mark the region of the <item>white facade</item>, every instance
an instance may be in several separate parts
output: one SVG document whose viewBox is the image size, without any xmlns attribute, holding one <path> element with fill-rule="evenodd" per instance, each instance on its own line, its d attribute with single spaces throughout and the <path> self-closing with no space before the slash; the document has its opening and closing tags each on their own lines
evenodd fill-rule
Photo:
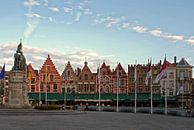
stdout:
<svg viewBox="0 0 194 130">
<path fill-rule="evenodd" d="M 166 88 L 166 92 L 167 96 L 176 96 L 176 70 L 174 66 L 173 67 L 167 66 L 166 73 L 167 71 L 167 75 L 166 78 L 161 80 L 160 82 L 161 88 L 161 95 L 164 96 L 165 94 L 165 90 Z"/>
</svg>

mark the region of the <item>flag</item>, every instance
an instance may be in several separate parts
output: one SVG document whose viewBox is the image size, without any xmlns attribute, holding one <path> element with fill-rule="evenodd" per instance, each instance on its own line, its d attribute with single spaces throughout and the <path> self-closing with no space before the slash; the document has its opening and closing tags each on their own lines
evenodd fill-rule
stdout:
<svg viewBox="0 0 194 130">
<path fill-rule="evenodd" d="M 155 80 L 156 83 L 158 83 L 158 81 L 162 80 L 160 79 L 166 78 L 166 56 L 164 60 L 164 61 L 160 70 L 160 71 Z"/>
<path fill-rule="evenodd" d="M 184 86 L 181 86 L 177 92 L 177 96 L 184 93 Z"/>
<path fill-rule="evenodd" d="M 5 63 L 0 73 L 0 79 L 6 78 L 5 77 Z"/>
<path fill-rule="evenodd" d="M 31 80 L 32 78 L 31 71 L 28 71 L 28 80 Z"/>
<path fill-rule="evenodd" d="M 146 76 L 145 83 L 147 87 L 148 85 L 148 83 L 152 76 L 151 67 L 151 60 L 150 62 L 148 61 L 147 75 Z"/>
</svg>

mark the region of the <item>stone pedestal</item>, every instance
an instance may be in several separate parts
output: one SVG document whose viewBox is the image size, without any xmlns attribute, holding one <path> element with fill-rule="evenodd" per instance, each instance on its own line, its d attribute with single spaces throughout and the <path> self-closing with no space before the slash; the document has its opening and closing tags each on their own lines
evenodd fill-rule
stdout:
<svg viewBox="0 0 194 130">
<path fill-rule="evenodd" d="M 11 71 L 9 81 L 9 96 L 8 107 L 11 108 L 28 108 L 30 107 L 28 97 L 28 93 L 27 80 L 27 76 L 25 71 L 19 71 L 13 70 L 15 71 Z"/>
</svg>

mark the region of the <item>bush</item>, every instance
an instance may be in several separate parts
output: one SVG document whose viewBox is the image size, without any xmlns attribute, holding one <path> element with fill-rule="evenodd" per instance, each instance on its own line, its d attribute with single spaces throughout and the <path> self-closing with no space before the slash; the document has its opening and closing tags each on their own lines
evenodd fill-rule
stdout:
<svg viewBox="0 0 194 130">
<path fill-rule="evenodd" d="M 45 106 L 47 105 L 43 105 L 41 106 L 35 106 L 34 109 L 41 110 L 60 110 L 61 108 L 61 106 L 55 105 L 51 105 Z"/>
<path fill-rule="evenodd" d="M 102 112 L 103 111 L 110 112 L 114 112 L 115 111 L 114 108 L 103 108 Z"/>
</svg>

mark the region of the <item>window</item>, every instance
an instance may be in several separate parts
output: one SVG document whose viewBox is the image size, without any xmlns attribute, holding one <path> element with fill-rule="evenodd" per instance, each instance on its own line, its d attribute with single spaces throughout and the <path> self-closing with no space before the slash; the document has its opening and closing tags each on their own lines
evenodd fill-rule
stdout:
<svg viewBox="0 0 194 130">
<path fill-rule="evenodd" d="M 104 77 L 106 73 L 104 69 L 103 74 Z"/>
<path fill-rule="evenodd" d="M 54 84 L 54 92 L 57 92 L 57 84 Z"/>
<path fill-rule="evenodd" d="M 43 92 L 43 84 L 41 82 L 40 87 L 40 91 Z"/>
<path fill-rule="evenodd" d="M 70 70 L 67 71 L 67 75 L 69 78 L 70 74 Z"/>
<path fill-rule="evenodd" d="M 85 73 L 84 80 L 88 80 L 88 74 L 86 74 Z"/>
<path fill-rule="evenodd" d="M 48 71 L 50 70 L 50 66 L 48 64 L 46 67 Z"/>
<path fill-rule="evenodd" d="M 173 91 L 171 91 L 173 90 L 169 91 L 169 96 L 173 96 Z"/>
<path fill-rule="evenodd" d="M 93 92 L 94 92 L 94 84 L 89 85 L 91 86 L 90 91 Z"/>
<path fill-rule="evenodd" d="M 36 83 L 36 79 L 34 78 L 32 78 L 31 82 L 32 84 Z"/>
<path fill-rule="evenodd" d="M 67 93 L 70 93 L 71 92 L 71 88 L 69 86 L 67 89 Z"/>
<path fill-rule="evenodd" d="M 109 86 L 106 86 L 106 93 L 109 93 Z"/>
<path fill-rule="evenodd" d="M 50 82 L 54 82 L 54 75 L 50 75 Z"/>
<path fill-rule="evenodd" d="M 122 73 L 120 71 L 119 73 L 119 77 L 121 77 Z"/>
<path fill-rule="evenodd" d="M 172 79 L 174 78 L 174 72 L 170 72 L 169 74 L 169 78 Z"/>
<path fill-rule="evenodd" d="M 174 81 L 169 81 L 169 87 L 172 88 L 174 87 Z"/>
<path fill-rule="evenodd" d="M 32 85 L 31 88 L 31 92 L 35 92 L 35 85 Z"/>
<path fill-rule="evenodd" d="M 43 82 L 47 81 L 46 80 L 46 75 L 44 73 L 43 78 Z"/>
<path fill-rule="evenodd" d="M 50 86 L 51 85 L 47 84 L 47 92 L 50 92 Z"/>
</svg>

